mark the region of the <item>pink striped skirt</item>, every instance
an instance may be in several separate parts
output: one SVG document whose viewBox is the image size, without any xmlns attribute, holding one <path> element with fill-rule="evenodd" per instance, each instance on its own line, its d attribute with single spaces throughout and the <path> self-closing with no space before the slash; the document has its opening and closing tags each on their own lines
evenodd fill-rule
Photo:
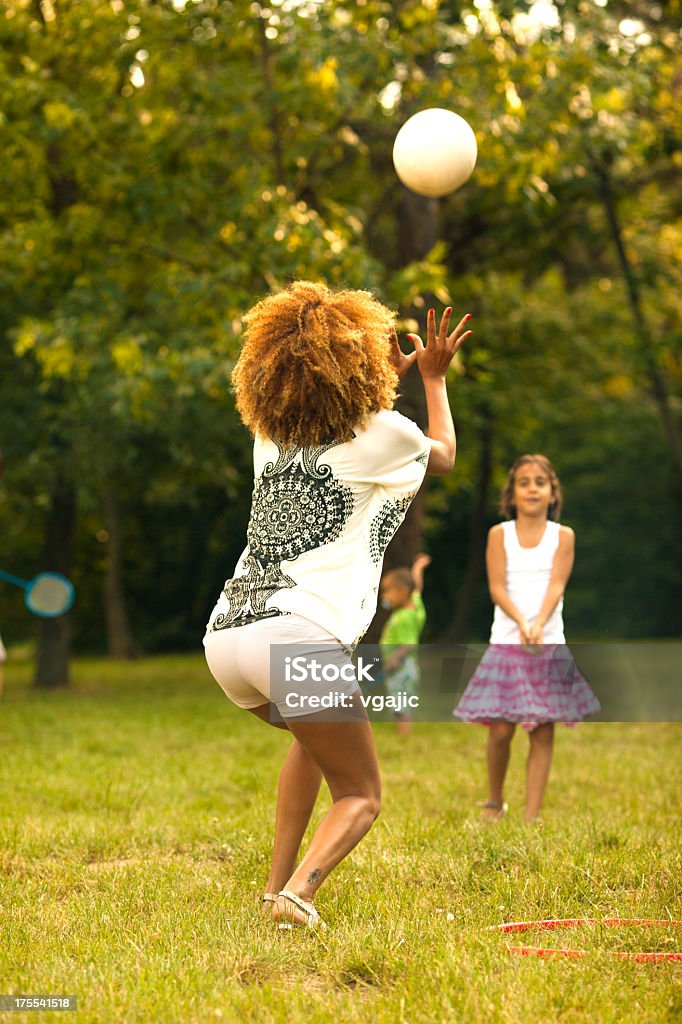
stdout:
<svg viewBox="0 0 682 1024">
<path fill-rule="evenodd" d="M 533 647 L 516 644 L 491 644 L 487 649 L 453 712 L 454 716 L 468 722 L 474 722 L 488 725 L 496 721 L 519 723 L 530 731 L 540 724 L 558 722 L 573 725 L 600 710 L 600 704 L 585 678 L 579 670 L 568 647 L 561 643 L 538 645 Z"/>
</svg>

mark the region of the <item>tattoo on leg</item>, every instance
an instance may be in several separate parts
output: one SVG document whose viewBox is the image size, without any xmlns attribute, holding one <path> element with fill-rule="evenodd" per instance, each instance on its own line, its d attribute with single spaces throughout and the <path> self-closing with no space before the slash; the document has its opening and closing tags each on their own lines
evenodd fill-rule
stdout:
<svg viewBox="0 0 682 1024">
<path fill-rule="evenodd" d="M 307 883 L 311 884 L 315 883 L 321 876 L 321 869 L 316 868 L 308 874 Z"/>
</svg>

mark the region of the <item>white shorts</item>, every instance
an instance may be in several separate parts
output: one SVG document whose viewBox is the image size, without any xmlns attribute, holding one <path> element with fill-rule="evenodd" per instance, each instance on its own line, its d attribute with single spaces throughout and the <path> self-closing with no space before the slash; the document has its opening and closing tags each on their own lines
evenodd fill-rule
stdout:
<svg viewBox="0 0 682 1024">
<path fill-rule="evenodd" d="M 216 631 L 207 631 L 203 641 L 208 668 L 227 696 L 240 707 L 250 710 L 272 701 L 283 718 L 297 717 L 328 710 L 347 708 L 352 694 L 359 689 L 353 664 L 348 651 L 336 637 L 312 621 L 296 614 L 286 614 Z"/>
</svg>

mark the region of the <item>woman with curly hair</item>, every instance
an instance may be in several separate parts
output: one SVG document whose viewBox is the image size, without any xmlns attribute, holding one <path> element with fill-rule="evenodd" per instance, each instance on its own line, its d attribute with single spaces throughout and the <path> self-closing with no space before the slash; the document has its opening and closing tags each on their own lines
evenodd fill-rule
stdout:
<svg viewBox="0 0 682 1024">
<path fill-rule="evenodd" d="M 246 314 L 244 343 L 232 377 L 238 411 L 254 437 L 254 486 L 246 546 L 209 619 L 203 643 L 209 668 L 230 700 L 263 720 L 291 732 L 293 740 L 280 774 L 272 867 L 262 907 L 281 927 L 321 925 L 312 897 L 329 874 L 367 832 L 380 812 L 380 778 L 371 728 L 362 703 L 350 656 L 375 615 L 384 552 L 427 473 L 447 474 L 454 464 L 456 439 L 444 381 L 455 352 L 471 332 L 464 330 L 469 314 L 448 334 L 451 308 L 445 309 L 438 332 L 433 308 L 428 312 L 426 345 L 413 334 L 414 353 L 402 354 L 395 329 L 395 314 L 364 290 L 333 290 L 320 283 L 297 281 L 281 292 L 263 298 Z M 423 379 L 428 415 L 427 433 L 393 409 L 399 379 L 415 361 Z M 297 867 L 298 853 L 324 776 L 333 801 Z M 321 656 L 328 672 L 308 674 L 305 687 L 294 694 L 286 679 L 294 650 L 309 667 Z"/>
</svg>

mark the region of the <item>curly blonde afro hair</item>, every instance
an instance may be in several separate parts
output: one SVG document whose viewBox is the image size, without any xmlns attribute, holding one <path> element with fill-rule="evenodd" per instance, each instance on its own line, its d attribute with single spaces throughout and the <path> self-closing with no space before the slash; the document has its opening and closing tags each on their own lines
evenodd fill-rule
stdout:
<svg viewBox="0 0 682 1024">
<path fill-rule="evenodd" d="M 332 440 L 350 441 L 354 431 L 362 428 L 372 413 L 393 407 L 399 379 L 390 359 L 390 334 L 396 315 L 364 290 L 333 290 L 321 283 L 295 280 L 287 289 L 263 298 L 242 318 L 246 326 L 242 350 L 231 377 L 240 417 L 253 434 L 265 435 L 287 447 L 317 445 Z"/>
</svg>

